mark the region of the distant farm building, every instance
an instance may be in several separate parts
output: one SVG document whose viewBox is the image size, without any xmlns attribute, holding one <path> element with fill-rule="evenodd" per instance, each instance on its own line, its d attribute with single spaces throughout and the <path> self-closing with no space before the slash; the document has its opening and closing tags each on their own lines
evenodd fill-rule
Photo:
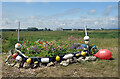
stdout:
<svg viewBox="0 0 120 79">
<path fill-rule="evenodd" d="M 59 28 L 61 27 L 57 28 L 56 27 L 56 31 L 63 31 L 63 28 Z"/>
<path fill-rule="evenodd" d="M 99 30 L 104 30 L 104 28 L 99 28 Z"/>
</svg>

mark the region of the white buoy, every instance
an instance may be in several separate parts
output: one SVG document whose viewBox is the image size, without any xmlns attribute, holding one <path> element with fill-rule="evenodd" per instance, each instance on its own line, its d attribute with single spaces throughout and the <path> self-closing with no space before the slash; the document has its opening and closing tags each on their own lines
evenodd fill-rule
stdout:
<svg viewBox="0 0 120 79">
<path fill-rule="evenodd" d="M 89 36 L 85 36 L 84 39 L 85 40 L 89 40 Z"/>
<path fill-rule="evenodd" d="M 23 46 L 19 43 L 16 43 L 15 46 L 15 48 L 21 48 Z"/>
<path fill-rule="evenodd" d="M 87 26 L 85 26 L 85 35 L 84 40 L 86 45 L 87 44 L 88 46 L 89 42 L 89 38 L 90 39 L 88 35 L 87 37 Z"/>
<path fill-rule="evenodd" d="M 21 60 L 22 62 L 22 57 L 18 55 L 16 58 L 16 61 L 20 62 Z"/>
<path fill-rule="evenodd" d="M 44 63 L 48 63 L 49 62 L 49 58 L 41 58 L 41 62 Z"/>
<path fill-rule="evenodd" d="M 73 57 L 75 55 L 71 54 L 67 54 L 62 58 L 65 59 L 69 59 Z"/>
<path fill-rule="evenodd" d="M 88 35 L 87 37 L 87 26 L 85 26 L 85 35 L 84 39 L 85 43 L 87 46 L 87 48 L 84 48 L 84 51 L 86 51 L 86 53 L 89 53 L 89 39 L 90 39 Z"/>
</svg>

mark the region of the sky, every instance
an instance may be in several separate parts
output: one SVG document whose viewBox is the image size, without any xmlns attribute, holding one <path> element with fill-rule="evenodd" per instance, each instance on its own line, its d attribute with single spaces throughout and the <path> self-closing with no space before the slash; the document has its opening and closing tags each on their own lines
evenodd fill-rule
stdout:
<svg viewBox="0 0 120 79">
<path fill-rule="evenodd" d="M 54 30 L 59 27 L 66 29 L 83 29 L 86 24 L 88 28 L 99 29 L 97 28 L 113 29 L 117 29 L 118 27 L 118 2 L 2 2 L 2 28 L 5 29 L 17 29 L 18 25 L 17 21 L 20 21 L 22 30 L 23 29 L 25 29 L 29 27 L 36 27 L 40 29 L 49 28 Z"/>
</svg>

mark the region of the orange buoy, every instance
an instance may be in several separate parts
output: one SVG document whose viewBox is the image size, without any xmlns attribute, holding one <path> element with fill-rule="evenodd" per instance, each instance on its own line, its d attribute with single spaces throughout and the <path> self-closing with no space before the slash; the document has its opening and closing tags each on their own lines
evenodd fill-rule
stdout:
<svg viewBox="0 0 120 79">
<path fill-rule="evenodd" d="M 17 57 L 17 53 L 15 53 L 12 55 L 14 59 L 15 58 Z"/>
</svg>

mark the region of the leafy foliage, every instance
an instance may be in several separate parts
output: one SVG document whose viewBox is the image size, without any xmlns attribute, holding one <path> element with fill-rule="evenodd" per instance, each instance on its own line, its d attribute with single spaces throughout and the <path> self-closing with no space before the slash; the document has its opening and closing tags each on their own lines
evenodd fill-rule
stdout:
<svg viewBox="0 0 120 79">
<path fill-rule="evenodd" d="M 23 41 L 21 42 L 22 46 L 21 51 L 22 52 L 28 56 L 36 56 L 45 57 L 49 57 L 58 55 L 62 55 L 68 53 L 72 53 L 76 51 L 80 51 L 84 49 L 81 47 L 80 46 L 80 42 L 82 38 L 77 39 L 77 38 L 72 37 L 74 36 L 70 36 L 67 41 L 59 41 L 61 40 L 57 41 L 53 40 L 54 41 L 45 41 L 41 40 L 33 41 L 27 41 L 29 40 Z"/>
</svg>

